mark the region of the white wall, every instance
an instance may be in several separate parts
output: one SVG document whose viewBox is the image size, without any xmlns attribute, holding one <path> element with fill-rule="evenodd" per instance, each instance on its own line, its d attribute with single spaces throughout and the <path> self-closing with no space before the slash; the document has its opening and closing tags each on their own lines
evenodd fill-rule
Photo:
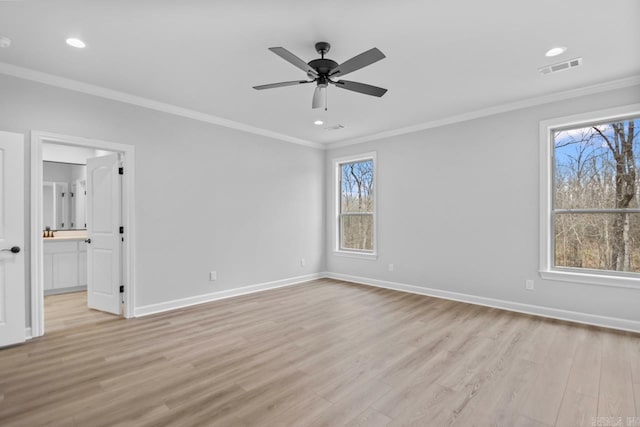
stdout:
<svg viewBox="0 0 640 427">
<path fill-rule="evenodd" d="M 43 162 L 43 182 L 64 182 L 68 183 L 72 181 L 72 170 L 71 165 L 66 163 L 48 162 Z"/>
<path fill-rule="evenodd" d="M 102 151 L 89 148 L 72 146 L 67 146 L 59 144 L 49 143 L 42 143 L 42 157 L 43 161 L 50 161 L 67 163 L 86 164 L 86 159 L 99 156 L 98 152 Z"/>
<path fill-rule="evenodd" d="M 70 183 L 77 180 L 86 180 L 86 166 L 83 164 L 65 163 L 45 161 L 43 164 L 43 181 L 60 182 L 65 182 Z"/>
<path fill-rule="evenodd" d="M 135 145 L 138 243 L 137 259 L 138 307 L 317 272 L 326 271 L 579 312 L 640 321 L 640 292 L 634 290 L 545 281 L 538 277 L 538 143 L 538 125 L 541 120 L 637 102 L 640 97 L 640 86 L 536 107 L 378 141 L 336 149 L 325 152 L 10 77 L 0 76 L 0 129 L 28 135 L 31 129 Z M 331 158 L 368 151 L 378 152 L 378 259 L 374 261 L 335 257 L 324 237 L 332 235 L 331 220 L 333 208 Z M 536 279 L 536 292 L 524 291 L 524 279 Z M 25 145 L 27 186 L 29 181 L 29 146 Z M 218 282 L 208 282 L 208 271 L 218 270 Z M 388 263 L 395 263 L 395 272 L 387 272 Z M 307 260 L 306 267 L 299 266 L 302 256 Z"/>
<path fill-rule="evenodd" d="M 323 217 L 324 195 L 323 168 L 324 153 L 318 150 L 212 125 L 6 76 L 0 76 L 0 129 L 27 135 L 34 130 L 98 139 L 134 145 L 136 150 L 137 307 L 323 271 Z M 208 276 L 211 270 L 217 270 L 219 280 L 210 283 Z M 27 170 L 27 189 L 29 184 L 28 142 L 25 150 Z M 307 260 L 304 268 L 299 263 L 303 256 Z M 28 262 L 28 246 L 24 252 Z M 25 247 L 30 242 L 26 234 Z"/>
<path fill-rule="evenodd" d="M 542 120 L 639 102 L 640 86 L 520 110 L 392 138 L 327 151 L 325 166 L 327 191 L 327 269 L 331 272 L 565 310 L 640 321 L 640 290 L 624 289 L 541 280 L 538 274 L 539 222 L 539 124 Z M 332 254 L 332 219 L 335 211 L 332 174 L 332 158 L 370 151 L 377 151 L 378 241 L 379 258 L 374 261 L 339 257 Z M 524 290 L 525 279 L 535 279 L 536 290 L 532 292 Z M 388 272 L 389 263 L 394 263 L 395 271 Z"/>
</svg>

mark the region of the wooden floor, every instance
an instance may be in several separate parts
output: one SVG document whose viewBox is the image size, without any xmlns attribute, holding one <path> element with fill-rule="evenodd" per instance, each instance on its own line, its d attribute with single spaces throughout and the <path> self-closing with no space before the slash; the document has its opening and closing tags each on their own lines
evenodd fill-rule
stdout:
<svg viewBox="0 0 640 427">
<path fill-rule="evenodd" d="M 87 307 L 87 291 L 77 292 L 45 296 L 44 301 L 45 311 L 45 333 L 83 326 L 89 326 L 106 321 L 110 321 L 118 316 L 96 310 L 92 310 Z"/>
<path fill-rule="evenodd" d="M 0 350 L 0 425 L 5 426 L 261 426 L 513 426 L 640 425 L 640 391 L 640 335 L 572 324 L 455 302 L 329 280 L 319 280 L 306 284 L 243 296 L 153 316 L 128 320 L 115 318 L 53 332 L 24 345 Z"/>
</svg>

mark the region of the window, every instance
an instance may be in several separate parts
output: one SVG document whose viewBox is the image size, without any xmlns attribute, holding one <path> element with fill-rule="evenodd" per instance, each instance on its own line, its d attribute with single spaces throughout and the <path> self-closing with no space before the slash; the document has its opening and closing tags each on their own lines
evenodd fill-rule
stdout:
<svg viewBox="0 0 640 427">
<path fill-rule="evenodd" d="M 355 254 L 374 255 L 376 246 L 375 221 L 375 152 L 357 157 L 340 159 L 335 161 L 337 180 L 337 219 L 336 223 L 337 235 L 337 251 Z"/>
<path fill-rule="evenodd" d="M 543 258 L 542 273 L 566 273 L 565 280 L 577 280 L 581 277 L 592 283 L 634 285 L 640 278 L 640 185 L 638 173 L 640 166 L 640 112 L 617 115 L 619 116 L 545 127 L 541 130 L 546 134 L 547 158 L 543 160 L 548 166 L 546 200 L 548 206 L 543 213 L 543 233 L 547 235 L 542 247 L 548 252 Z M 555 276 L 548 278 L 557 279 L 562 277 Z"/>
</svg>

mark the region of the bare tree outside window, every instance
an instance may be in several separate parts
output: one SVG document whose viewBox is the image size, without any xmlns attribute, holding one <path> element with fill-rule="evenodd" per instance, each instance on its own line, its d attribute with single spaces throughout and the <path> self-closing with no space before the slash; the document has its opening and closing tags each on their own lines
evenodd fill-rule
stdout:
<svg viewBox="0 0 640 427">
<path fill-rule="evenodd" d="M 373 189 L 374 163 L 372 159 L 340 164 L 339 169 L 340 184 L 339 182 L 340 194 L 339 227 L 340 249 L 357 251 L 372 252 L 374 235 L 373 230 L 374 221 L 373 214 Z"/>
<path fill-rule="evenodd" d="M 555 266 L 627 272 L 640 272 L 640 199 L 637 170 L 640 165 L 640 149 L 639 145 L 640 117 L 597 124 L 574 129 L 555 131 L 554 136 L 554 179 L 553 220 L 555 239 Z"/>
</svg>

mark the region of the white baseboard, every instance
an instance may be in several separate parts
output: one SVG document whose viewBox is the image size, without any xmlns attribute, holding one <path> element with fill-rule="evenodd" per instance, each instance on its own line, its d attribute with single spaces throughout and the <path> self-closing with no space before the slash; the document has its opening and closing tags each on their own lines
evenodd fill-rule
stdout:
<svg viewBox="0 0 640 427">
<path fill-rule="evenodd" d="M 135 316 L 139 317 L 247 294 L 294 285 L 317 279 L 328 278 L 360 284 L 428 296 L 495 308 L 521 313 L 590 325 L 640 333 L 640 321 L 596 315 L 515 302 L 478 296 L 455 292 L 369 278 L 330 272 L 322 272 L 269 282 L 171 301 L 138 307 L 135 310 Z M 27 328 L 26 337 L 31 338 L 31 328 Z"/>
<path fill-rule="evenodd" d="M 312 274 L 257 284 L 248 286 L 185 298 L 177 300 L 137 307 L 134 309 L 135 317 L 139 317 L 200 304 L 247 294 L 294 285 L 309 281 L 326 277 L 324 274 L 318 273 Z"/>
<path fill-rule="evenodd" d="M 406 292 L 445 299 L 502 309 L 515 312 L 597 326 L 633 332 L 640 333 L 640 321 L 589 314 L 521 303 L 477 296 L 473 295 L 417 286 L 368 278 L 328 272 L 323 273 L 324 277 L 360 284 Z"/>
<path fill-rule="evenodd" d="M 64 288 L 50 289 L 46 289 L 44 290 L 44 294 L 45 296 L 62 294 L 67 293 L 71 293 L 75 292 L 86 291 L 87 290 L 87 286 L 85 284 L 84 286 L 80 286 Z"/>
</svg>

